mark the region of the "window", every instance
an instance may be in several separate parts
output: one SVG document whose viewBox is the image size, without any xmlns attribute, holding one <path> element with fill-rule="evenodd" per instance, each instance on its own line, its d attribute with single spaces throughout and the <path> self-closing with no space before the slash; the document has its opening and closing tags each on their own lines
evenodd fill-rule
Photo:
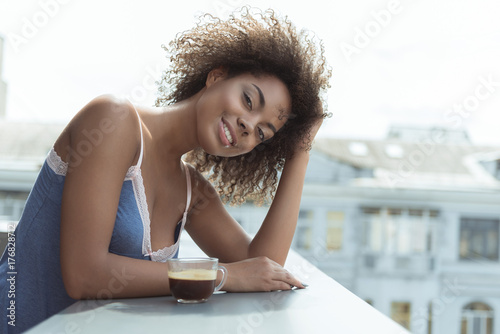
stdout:
<svg viewBox="0 0 500 334">
<path fill-rule="evenodd" d="M 4 254 L 3 253 L 8 242 L 8 233 L 10 232 L 14 232 L 17 224 L 18 223 L 5 221 L 0 221 L 0 254 Z"/>
<path fill-rule="evenodd" d="M 0 231 L 0 254 L 3 254 L 4 251 L 6 246 L 7 246 L 8 236 L 8 234 L 9 233 Z"/>
<path fill-rule="evenodd" d="M 402 147 L 396 144 L 390 144 L 385 147 L 385 151 L 388 157 L 392 158 L 396 158 L 399 159 L 404 157 L 404 151 Z"/>
<path fill-rule="evenodd" d="M 312 232 L 313 210 L 300 210 L 298 222 L 297 226 L 296 241 L 295 246 L 300 250 L 310 250 L 312 245 Z"/>
<path fill-rule="evenodd" d="M 328 211 L 327 214 L 326 248 L 329 250 L 340 250 L 342 247 L 342 239 L 344 219 L 344 213 L 336 211 Z"/>
<path fill-rule="evenodd" d="M 428 321 L 427 326 L 428 324 L 427 330 L 427 334 L 432 334 L 432 325 L 433 311 L 432 302 L 430 302 L 428 308 Z"/>
<path fill-rule="evenodd" d="M 499 219 L 462 218 L 460 224 L 460 259 L 466 260 L 475 259 L 485 259 L 495 261 L 499 260 Z"/>
<path fill-rule="evenodd" d="M 419 209 L 387 208 L 363 208 L 364 232 L 364 245 L 366 249 L 371 252 L 401 255 L 405 255 L 431 253 L 434 248 L 434 229 L 438 218 L 438 214 L 437 210 Z"/>
<path fill-rule="evenodd" d="M 381 209 L 377 208 L 364 208 L 363 213 L 365 217 L 364 242 L 365 246 L 370 250 L 376 252 L 381 252 L 383 245 L 383 223 L 381 215 Z"/>
<path fill-rule="evenodd" d="M 474 302 L 465 306 L 462 310 L 461 330 L 461 334 L 492 334 L 493 324 L 493 309 L 486 304 L 479 302 Z"/>
<path fill-rule="evenodd" d="M 390 209 L 385 210 L 385 224 L 386 228 L 385 231 L 386 235 L 385 238 L 387 242 L 385 246 L 388 253 L 395 254 L 393 253 L 398 253 L 398 246 L 403 245 L 404 248 L 400 249 L 402 253 L 407 253 L 405 247 L 408 243 L 408 237 L 406 229 L 407 222 L 402 220 L 402 209 L 392 209 L 388 208 Z"/>
<path fill-rule="evenodd" d="M 494 159 L 492 160 L 480 160 L 479 162 L 484 169 L 486 171 L 494 177 L 499 180 L 500 180 L 500 159 Z"/>
<path fill-rule="evenodd" d="M 348 148 L 349 150 L 352 155 L 359 156 L 367 156 L 368 152 L 368 148 L 365 143 L 361 142 L 350 142 Z"/>
<path fill-rule="evenodd" d="M 20 219 L 28 194 L 23 192 L 0 191 L 0 220 L 9 221 L 17 221 Z"/>
<path fill-rule="evenodd" d="M 412 305 L 408 302 L 392 302 L 391 305 L 391 318 L 402 326 L 407 329 L 410 329 L 411 306 Z"/>
</svg>

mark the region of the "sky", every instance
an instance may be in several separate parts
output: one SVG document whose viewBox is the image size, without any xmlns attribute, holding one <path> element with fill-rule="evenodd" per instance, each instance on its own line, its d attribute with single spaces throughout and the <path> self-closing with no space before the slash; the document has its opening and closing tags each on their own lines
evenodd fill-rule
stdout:
<svg viewBox="0 0 500 334">
<path fill-rule="evenodd" d="M 259 1 L 225 0 L 166 1 L 152 0 L 133 1 L 125 0 L 28 0 L 18 1 L 0 0 L 0 34 L 5 38 L 2 79 L 8 83 L 7 118 L 11 120 L 66 123 L 88 102 L 98 95 L 110 93 L 129 97 L 135 104 L 154 105 L 156 89 L 155 82 L 168 64 L 161 44 L 167 44 L 178 33 L 194 26 L 200 14 L 209 13 L 224 18 L 233 10 L 246 4 L 263 9 L 272 8 L 291 19 L 298 28 L 314 32 L 324 43 L 326 56 L 333 74 L 326 99 L 331 116 L 323 125 L 318 136 L 369 139 L 383 139 L 391 125 L 438 126 L 466 130 L 474 143 L 484 145 L 500 145 L 500 19 L 500 2 L 495 0 L 383 0 L 306 1 L 272 0 Z"/>
</svg>

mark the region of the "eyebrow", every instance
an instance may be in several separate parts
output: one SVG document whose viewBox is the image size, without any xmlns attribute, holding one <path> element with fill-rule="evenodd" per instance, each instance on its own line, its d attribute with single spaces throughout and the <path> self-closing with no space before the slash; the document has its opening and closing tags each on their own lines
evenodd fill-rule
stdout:
<svg viewBox="0 0 500 334">
<path fill-rule="evenodd" d="M 258 91 L 260 102 L 261 107 L 264 107 L 265 105 L 265 101 L 264 96 L 261 90 L 257 85 L 253 84 L 252 84 L 256 89 Z"/>
<path fill-rule="evenodd" d="M 277 131 L 273 124 L 271 123 L 267 123 L 268 126 L 273 132 L 275 135 L 277 132 Z"/>
</svg>

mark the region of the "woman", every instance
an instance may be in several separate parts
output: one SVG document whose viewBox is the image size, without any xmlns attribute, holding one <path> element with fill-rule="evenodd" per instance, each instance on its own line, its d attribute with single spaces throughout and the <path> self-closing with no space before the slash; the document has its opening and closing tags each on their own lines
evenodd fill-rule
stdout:
<svg viewBox="0 0 500 334">
<path fill-rule="evenodd" d="M 169 295 L 169 289 L 165 259 L 177 256 L 179 235 L 185 228 L 197 244 L 207 255 L 219 258 L 229 272 L 224 291 L 258 291 L 283 290 L 304 286 L 283 268 L 295 229 L 310 145 L 325 115 L 320 95 L 328 86 L 329 73 L 322 51 L 305 32 L 297 33 L 290 21 L 278 19 L 272 11 L 252 15 L 246 7 L 238 17 L 223 21 L 208 16 L 193 29 L 178 35 L 168 49 L 172 66 L 162 77 L 156 107 L 140 107 L 111 96 L 101 96 L 88 103 L 70 122 L 55 143 L 28 199 L 25 210 L 16 230 L 16 296 L 11 298 L 2 278 L 1 305 L 4 310 L 15 301 L 15 328 L 6 321 L 2 324 L 4 331 L 24 331 L 79 299 L 94 298 L 118 298 Z M 247 197 L 259 202 L 272 200 L 272 205 L 257 235 L 252 240 L 226 211 L 222 203 L 242 203 Z M 2 277 L 8 274 L 7 257 L 5 253 L 0 263 Z M 282 174 L 277 188 L 279 169 Z M 192 166 L 183 163 L 183 156 Z"/>
</svg>

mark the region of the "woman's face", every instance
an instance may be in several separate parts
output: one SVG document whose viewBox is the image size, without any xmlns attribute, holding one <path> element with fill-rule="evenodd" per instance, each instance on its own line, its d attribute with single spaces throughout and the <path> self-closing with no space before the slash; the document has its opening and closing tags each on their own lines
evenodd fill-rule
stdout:
<svg viewBox="0 0 500 334">
<path fill-rule="evenodd" d="M 255 76 L 248 73 L 229 78 L 223 69 L 215 69 L 209 73 L 206 84 L 206 88 L 197 104 L 197 125 L 198 143 L 206 152 L 214 155 L 227 157 L 241 155 L 249 152 L 259 144 L 270 139 L 285 123 L 291 109 L 291 99 L 287 88 L 283 82 L 274 76 L 266 75 Z"/>
</svg>

